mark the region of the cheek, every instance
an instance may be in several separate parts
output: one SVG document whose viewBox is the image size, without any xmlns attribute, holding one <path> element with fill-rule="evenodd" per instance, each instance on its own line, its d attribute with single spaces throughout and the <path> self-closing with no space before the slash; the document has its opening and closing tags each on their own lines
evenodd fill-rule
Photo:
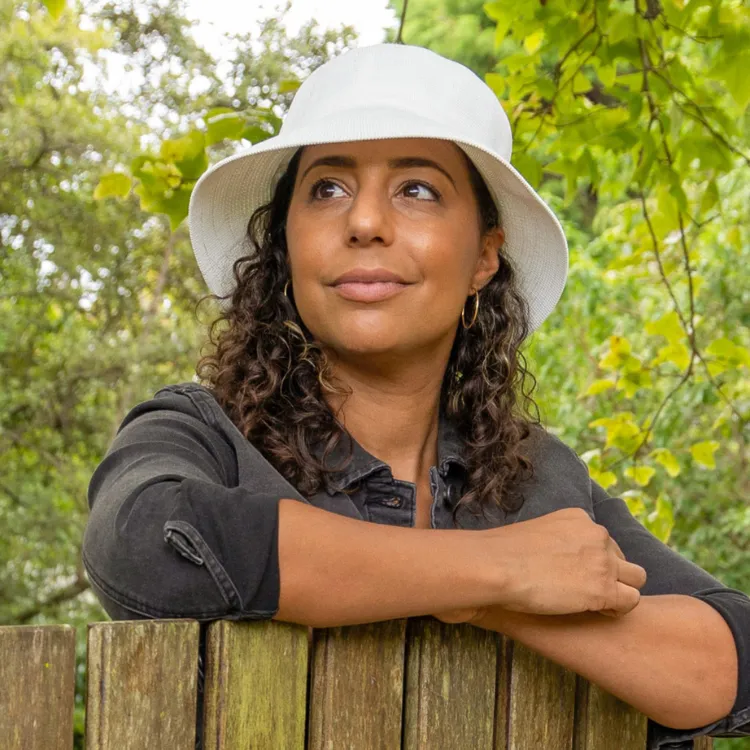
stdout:
<svg viewBox="0 0 750 750">
<path fill-rule="evenodd" d="M 289 263 L 294 272 L 295 280 L 298 285 L 304 284 L 312 271 L 321 266 L 322 259 L 321 254 L 329 244 L 325 239 L 320 222 L 311 221 L 304 211 L 295 211 L 290 208 L 286 224 L 286 239 Z"/>
<path fill-rule="evenodd" d="M 447 231 L 443 231 L 440 235 L 432 237 L 428 247 L 425 247 L 422 253 L 425 281 L 432 292 L 442 295 L 447 299 L 458 301 L 465 299 L 478 257 L 478 240 L 474 237 L 469 228 L 465 231 L 451 227 Z"/>
</svg>

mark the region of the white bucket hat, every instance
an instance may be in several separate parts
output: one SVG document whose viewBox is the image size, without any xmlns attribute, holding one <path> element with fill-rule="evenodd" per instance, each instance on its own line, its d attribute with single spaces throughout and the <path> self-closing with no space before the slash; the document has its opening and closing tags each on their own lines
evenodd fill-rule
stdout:
<svg viewBox="0 0 750 750">
<path fill-rule="evenodd" d="M 510 163 L 512 144 L 511 124 L 495 94 L 473 71 L 422 47 L 398 44 L 379 44 L 348 51 L 316 69 L 298 89 L 278 135 L 220 161 L 205 172 L 194 187 L 189 206 L 189 226 L 192 245 L 200 270 L 210 290 L 219 297 L 230 294 L 234 289 L 233 262 L 253 250 L 247 239 L 247 223 L 254 210 L 271 200 L 276 183 L 297 149 L 305 145 L 392 138 L 418 137 L 451 140 L 467 154 L 484 179 L 498 207 L 505 236 L 504 252 L 512 261 L 518 275 L 518 287 L 529 304 L 531 330 L 535 330 L 551 312 L 561 296 L 567 276 L 568 250 L 564 232 L 555 215 Z"/>
</svg>

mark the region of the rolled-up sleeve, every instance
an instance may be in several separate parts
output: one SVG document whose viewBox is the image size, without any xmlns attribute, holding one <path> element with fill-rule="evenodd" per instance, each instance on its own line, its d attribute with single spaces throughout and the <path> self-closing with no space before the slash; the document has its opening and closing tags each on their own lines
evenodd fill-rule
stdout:
<svg viewBox="0 0 750 750">
<path fill-rule="evenodd" d="M 106 455 L 90 479 L 88 498 L 90 511 L 83 539 L 82 558 L 93 589 L 107 612 L 115 619 L 163 618 L 228 619 L 270 619 L 278 610 L 280 581 L 278 553 L 278 493 L 255 492 L 245 486 L 231 486 L 235 451 L 220 433 L 181 405 L 190 401 L 184 396 L 169 394 L 137 406 L 125 417 Z"/>
<path fill-rule="evenodd" d="M 720 581 L 663 543 L 643 526 L 631 513 L 622 498 L 610 497 L 600 485 L 592 481 L 592 498 L 595 521 L 607 528 L 611 537 L 617 542 L 628 561 L 638 564 L 646 570 L 647 582 L 641 590 L 642 595 L 680 594 L 694 597 L 707 603 L 722 615 L 734 636 L 738 658 L 738 687 L 736 701 L 729 715 L 712 724 L 687 730 L 669 728 L 649 720 L 649 750 L 661 748 L 692 748 L 692 738 L 704 735 L 716 737 L 750 737 L 750 597 L 741 591 L 724 586 Z"/>
</svg>

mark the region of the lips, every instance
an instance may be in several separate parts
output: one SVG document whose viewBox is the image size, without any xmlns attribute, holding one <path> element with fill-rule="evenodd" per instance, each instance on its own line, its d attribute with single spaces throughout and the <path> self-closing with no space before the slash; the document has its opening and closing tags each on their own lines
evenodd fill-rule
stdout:
<svg viewBox="0 0 750 750">
<path fill-rule="evenodd" d="M 350 300 L 360 302 L 378 302 L 392 297 L 407 288 L 408 284 L 389 281 L 377 281 L 375 282 L 346 282 L 338 284 L 333 287 L 338 294 L 343 297 Z"/>
<path fill-rule="evenodd" d="M 354 268 L 342 274 L 333 282 L 334 286 L 346 283 L 377 283 L 381 282 L 385 283 L 389 282 L 403 284 L 407 283 L 401 276 L 387 269 L 381 268 L 375 268 L 371 269 L 363 268 Z"/>
<path fill-rule="evenodd" d="M 360 302 L 377 302 L 385 300 L 399 293 L 410 285 L 399 275 L 387 269 L 381 268 L 368 269 L 364 268 L 356 268 L 348 271 L 339 276 L 332 286 L 338 294 L 348 300 Z"/>
</svg>

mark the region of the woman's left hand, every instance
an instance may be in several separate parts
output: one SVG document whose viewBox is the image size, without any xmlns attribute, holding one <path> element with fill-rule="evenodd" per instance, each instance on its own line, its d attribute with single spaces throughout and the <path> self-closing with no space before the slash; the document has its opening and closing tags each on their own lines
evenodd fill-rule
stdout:
<svg viewBox="0 0 750 750">
<path fill-rule="evenodd" d="M 452 624 L 467 623 L 477 625 L 487 612 L 487 607 L 474 607 L 476 608 L 457 609 L 432 615 L 437 619 L 445 623 Z"/>
</svg>

